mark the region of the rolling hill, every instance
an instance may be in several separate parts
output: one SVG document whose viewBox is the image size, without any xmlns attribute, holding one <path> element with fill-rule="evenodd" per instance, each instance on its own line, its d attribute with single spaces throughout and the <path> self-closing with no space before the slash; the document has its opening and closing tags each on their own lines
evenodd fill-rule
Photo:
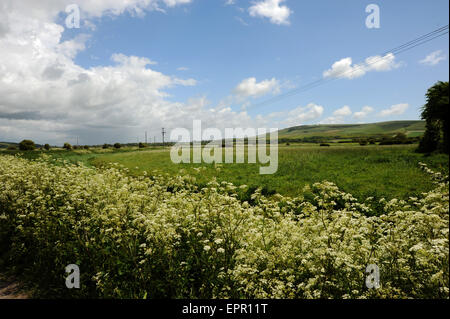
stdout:
<svg viewBox="0 0 450 319">
<path fill-rule="evenodd" d="M 393 135 L 397 133 L 404 133 L 409 137 L 415 137 L 423 135 L 425 128 L 425 121 L 392 121 L 388 122 L 384 122 L 365 124 L 334 124 L 312 125 L 304 125 L 287 128 L 279 131 L 279 138 L 286 139 L 296 139 L 308 137 L 312 137 L 335 138 L 340 139 L 362 137 L 377 137 L 389 135 Z"/>
</svg>

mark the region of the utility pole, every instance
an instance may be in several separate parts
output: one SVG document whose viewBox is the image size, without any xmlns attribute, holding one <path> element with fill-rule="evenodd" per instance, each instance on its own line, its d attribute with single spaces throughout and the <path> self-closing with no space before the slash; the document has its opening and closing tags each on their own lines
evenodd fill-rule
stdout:
<svg viewBox="0 0 450 319">
<path fill-rule="evenodd" d="M 162 140 L 163 146 L 164 148 L 165 138 L 164 140 L 166 132 L 164 128 L 162 128 Z"/>
</svg>

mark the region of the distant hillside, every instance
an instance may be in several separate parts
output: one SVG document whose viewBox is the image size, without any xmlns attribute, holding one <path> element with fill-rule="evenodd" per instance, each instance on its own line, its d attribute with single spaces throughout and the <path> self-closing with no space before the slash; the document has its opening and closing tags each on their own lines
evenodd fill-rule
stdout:
<svg viewBox="0 0 450 319">
<path fill-rule="evenodd" d="M 285 129 L 279 131 L 279 138 L 286 139 L 295 139 L 309 137 L 321 137 L 331 139 L 333 138 L 340 139 L 362 137 L 379 137 L 389 135 L 393 135 L 397 133 L 404 133 L 409 137 L 413 137 L 422 136 L 425 130 L 425 121 L 392 121 L 390 122 L 385 122 L 365 124 L 335 124 L 313 125 L 306 125 L 293 127 Z"/>
<path fill-rule="evenodd" d="M 5 149 L 9 147 L 10 146 L 14 146 L 18 147 L 18 143 L 4 142 L 0 142 L 0 149 Z"/>
<path fill-rule="evenodd" d="M 0 142 L 0 149 L 5 149 L 9 147 L 10 146 L 14 146 L 18 148 L 19 147 L 19 143 L 7 142 Z M 36 148 L 40 148 L 43 147 L 43 146 L 39 144 L 35 144 Z"/>
</svg>

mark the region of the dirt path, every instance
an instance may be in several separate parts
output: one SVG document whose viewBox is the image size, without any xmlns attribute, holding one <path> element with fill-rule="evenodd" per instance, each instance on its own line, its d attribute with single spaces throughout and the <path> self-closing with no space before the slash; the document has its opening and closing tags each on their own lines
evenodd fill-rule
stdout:
<svg viewBox="0 0 450 319">
<path fill-rule="evenodd" d="M 28 299 L 30 296 L 24 290 L 19 283 L 15 281 L 12 278 L 8 278 L 0 274 L 0 299 Z"/>
</svg>

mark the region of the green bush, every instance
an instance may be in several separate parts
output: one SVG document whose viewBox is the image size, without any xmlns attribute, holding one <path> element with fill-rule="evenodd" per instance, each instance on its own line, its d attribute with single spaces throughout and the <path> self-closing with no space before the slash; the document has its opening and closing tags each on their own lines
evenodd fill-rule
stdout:
<svg viewBox="0 0 450 319">
<path fill-rule="evenodd" d="M 145 148 L 148 146 L 145 144 L 140 142 L 139 144 L 139 148 Z"/>
<path fill-rule="evenodd" d="M 50 150 L 50 145 L 49 144 L 45 144 L 44 147 L 45 150 Z"/>
<path fill-rule="evenodd" d="M 114 146 L 114 148 L 119 149 L 121 148 L 121 144 L 119 143 L 115 143 Z"/>
<path fill-rule="evenodd" d="M 35 149 L 35 143 L 31 140 L 24 140 L 19 143 L 19 149 L 22 151 L 30 151 Z"/>
<path fill-rule="evenodd" d="M 201 188 L 194 186 L 192 177 L 161 175 L 132 177 L 117 167 L 94 169 L 72 165 L 53 165 L 42 160 L 34 161 L 0 155 L 0 250 L 15 272 L 38 283 L 39 293 L 46 292 L 48 297 L 161 298 L 449 298 L 449 213 L 448 178 L 432 172 L 423 165 L 423 169 L 435 180 L 435 189 L 416 198 L 376 201 L 382 212 L 374 213 L 370 198 L 362 204 L 330 182 L 316 183 L 303 191 L 310 199 L 285 197 L 278 195 L 267 199 L 258 188 L 251 196 L 252 204 L 237 199 L 237 188 L 230 183 L 213 181 Z M 81 268 L 81 289 L 65 289 L 65 266 L 74 263 Z M 381 288 L 372 290 L 365 289 L 366 268 L 369 263 L 380 267 Z"/>
<path fill-rule="evenodd" d="M 66 142 L 65 144 L 64 142 L 63 148 L 67 150 L 71 150 L 72 149 L 72 145 Z"/>
</svg>

